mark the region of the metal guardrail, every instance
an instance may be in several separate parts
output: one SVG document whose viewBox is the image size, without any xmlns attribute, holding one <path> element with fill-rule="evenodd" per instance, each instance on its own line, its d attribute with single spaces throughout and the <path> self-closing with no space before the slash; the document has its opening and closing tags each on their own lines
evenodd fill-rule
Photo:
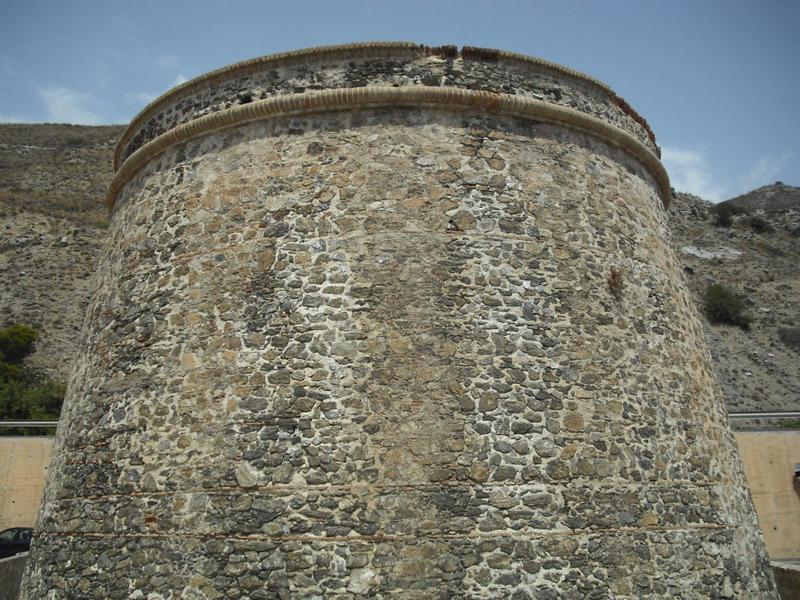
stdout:
<svg viewBox="0 0 800 600">
<path fill-rule="evenodd" d="M 732 419 L 761 418 L 787 418 L 800 419 L 800 412 L 784 411 L 779 411 L 775 412 L 739 412 L 729 413 L 729 417 Z"/>
<path fill-rule="evenodd" d="M 0 428 L 26 427 L 37 428 L 54 428 L 58 425 L 58 421 L 0 421 Z"/>
</svg>

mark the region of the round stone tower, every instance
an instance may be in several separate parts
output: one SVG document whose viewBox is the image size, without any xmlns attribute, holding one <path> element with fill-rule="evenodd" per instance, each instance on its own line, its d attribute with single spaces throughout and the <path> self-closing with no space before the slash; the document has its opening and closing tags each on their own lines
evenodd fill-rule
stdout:
<svg viewBox="0 0 800 600">
<path fill-rule="evenodd" d="M 67 399 L 22 597 L 26 599 L 411 598 L 775 598 L 768 562 L 698 320 L 667 239 L 668 180 L 647 123 L 605 85 L 580 73 L 537 59 L 495 50 L 379 43 L 309 49 L 242 62 L 187 82 L 160 97 L 136 117 L 119 144 L 109 197 L 113 218 Z"/>
</svg>

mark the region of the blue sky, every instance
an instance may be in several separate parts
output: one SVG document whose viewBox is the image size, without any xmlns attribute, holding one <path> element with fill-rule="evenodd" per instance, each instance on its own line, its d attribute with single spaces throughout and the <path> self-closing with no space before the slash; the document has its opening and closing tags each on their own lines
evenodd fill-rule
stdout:
<svg viewBox="0 0 800 600">
<path fill-rule="evenodd" d="M 717 201 L 778 180 L 800 186 L 800 1 L 570 0 L 531 1 L 419 0 L 394 1 L 340 0 L 223 1 L 191 0 L 102 0 L 0 0 L 0 122 L 64 122 L 97 124 L 126 123 L 150 100 L 179 82 L 230 63 L 260 55 L 318 45 L 373 40 L 404 40 L 434 45 L 450 44 L 492 47 L 538 56 L 583 71 L 609 84 L 649 121 L 662 147 L 674 187 Z"/>
</svg>

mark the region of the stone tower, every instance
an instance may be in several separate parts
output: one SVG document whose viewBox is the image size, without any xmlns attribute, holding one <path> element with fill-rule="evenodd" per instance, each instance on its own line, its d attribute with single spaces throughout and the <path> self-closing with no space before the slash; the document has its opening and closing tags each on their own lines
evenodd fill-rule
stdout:
<svg viewBox="0 0 800 600">
<path fill-rule="evenodd" d="M 377 43 L 319 48 L 260 58 L 215 71 L 169 91 L 136 117 L 119 144 L 109 201 L 114 214 L 59 433 L 22 598 L 174 599 L 265 598 L 775 598 L 768 562 L 695 311 L 668 243 L 665 208 L 671 193 L 652 133 L 643 119 L 601 82 L 546 61 L 494 50 Z"/>
</svg>

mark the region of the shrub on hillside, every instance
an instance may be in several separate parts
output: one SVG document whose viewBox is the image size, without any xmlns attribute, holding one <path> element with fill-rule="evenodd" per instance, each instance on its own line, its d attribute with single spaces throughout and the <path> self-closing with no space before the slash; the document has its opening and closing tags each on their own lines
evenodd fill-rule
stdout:
<svg viewBox="0 0 800 600">
<path fill-rule="evenodd" d="M 92 145 L 91 141 L 80 136 L 76 136 L 67 137 L 63 142 L 63 146 L 66 148 L 80 148 Z"/>
<path fill-rule="evenodd" d="M 735 211 L 732 206 L 725 204 L 718 204 L 715 208 L 716 218 L 715 225 L 719 227 L 731 227 L 733 223 L 733 218 Z"/>
<path fill-rule="evenodd" d="M 0 417 L 4 420 L 58 420 L 65 391 L 65 385 L 50 381 L 7 380 L 0 382 Z"/>
<path fill-rule="evenodd" d="M 714 206 L 713 212 L 716 216 L 715 225 L 721 227 L 731 227 L 733 224 L 733 217 L 739 215 L 743 215 L 748 213 L 747 209 L 725 202 Z"/>
<path fill-rule="evenodd" d="M 782 342 L 788 346 L 795 349 L 800 350 L 800 327 L 787 327 L 778 329 L 778 335 Z"/>
<path fill-rule="evenodd" d="M 772 228 L 767 220 L 762 217 L 757 215 L 752 215 L 749 220 L 749 224 L 752 229 L 760 233 L 770 232 Z"/>
<path fill-rule="evenodd" d="M 25 325 L 17 324 L 0 330 L 0 420 L 58 420 L 65 391 L 65 386 L 42 377 L 24 366 L 23 361 L 33 350 L 37 335 L 34 329 Z M 0 429 L 0 434 L 11 435 L 44 434 L 47 430 L 24 428 Z"/>
<path fill-rule="evenodd" d="M 0 330 L 0 359 L 7 363 L 18 364 L 28 355 L 33 351 L 34 346 L 37 336 L 36 331 L 27 325 L 17 324 Z"/>
<path fill-rule="evenodd" d="M 704 302 L 705 314 L 711 323 L 720 324 L 728 324 L 738 326 L 745 330 L 749 329 L 753 317 L 746 312 L 746 303 L 742 297 L 721 284 L 712 284 L 707 287 L 704 296 Z"/>
</svg>

